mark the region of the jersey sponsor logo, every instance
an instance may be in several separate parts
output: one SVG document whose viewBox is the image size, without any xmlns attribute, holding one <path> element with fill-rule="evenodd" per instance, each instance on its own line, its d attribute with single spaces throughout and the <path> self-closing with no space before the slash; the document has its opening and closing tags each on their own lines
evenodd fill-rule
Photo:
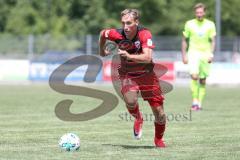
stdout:
<svg viewBox="0 0 240 160">
<path fill-rule="evenodd" d="M 132 48 L 133 46 L 133 42 L 129 40 L 125 39 L 123 40 L 121 40 L 118 45 L 119 47 L 119 49 L 124 50 L 128 50 Z"/>
<path fill-rule="evenodd" d="M 135 41 L 134 43 L 136 48 L 138 48 L 139 50 L 140 46 L 140 41 Z"/>
<path fill-rule="evenodd" d="M 203 37 L 205 33 L 204 32 L 203 30 L 199 30 L 198 32 L 198 36 L 201 37 Z"/>
<path fill-rule="evenodd" d="M 152 46 L 153 44 L 151 39 L 148 39 L 147 42 L 147 46 Z"/>
</svg>

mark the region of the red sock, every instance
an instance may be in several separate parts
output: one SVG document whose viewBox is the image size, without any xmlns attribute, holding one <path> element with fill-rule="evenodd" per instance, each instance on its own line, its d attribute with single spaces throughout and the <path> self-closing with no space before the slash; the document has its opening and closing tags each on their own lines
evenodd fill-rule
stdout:
<svg viewBox="0 0 240 160">
<path fill-rule="evenodd" d="M 136 104 L 134 109 L 130 109 L 127 107 L 128 110 L 131 115 L 137 119 L 140 119 L 138 120 L 142 119 L 142 115 L 140 111 L 139 110 L 139 106 L 140 105 Z"/>
<path fill-rule="evenodd" d="M 163 123 L 165 124 L 161 124 L 154 122 L 155 128 L 155 138 L 160 139 L 162 139 L 163 136 L 165 131 L 165 125 L 167 124 Z"/>
</svg>

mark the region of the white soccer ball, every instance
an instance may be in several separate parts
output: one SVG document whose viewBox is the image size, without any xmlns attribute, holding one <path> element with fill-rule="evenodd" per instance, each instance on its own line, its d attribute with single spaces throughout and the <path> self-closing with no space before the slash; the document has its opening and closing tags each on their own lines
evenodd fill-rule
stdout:
<svg viewBox="0 0 240 160">
<path fill-rule="evenodd" d="M 65 134 L 61 137 L 59 141 L 59 145 L 62 150 L 69 151 L 75 151 L 79 149 L 80 147 L 80 139 L 76 134 L 72 133 L 68 133 L 66 134 Z"/>
</svg>

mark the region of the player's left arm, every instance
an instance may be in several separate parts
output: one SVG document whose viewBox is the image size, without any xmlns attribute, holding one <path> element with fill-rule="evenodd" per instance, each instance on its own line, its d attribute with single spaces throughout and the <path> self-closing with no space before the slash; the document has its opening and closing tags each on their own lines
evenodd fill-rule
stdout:
<svg viewBox="0 0 240 160">
<path fill-rule="evenodd" d="M 210 34 L 211 48 L 211 55 L 208 60 L 208 63 L 211 63 L 213 60 L 215 50 L 216 44 L 216 30 L 215 25 L 216 24 L 212 23 L 212 28 L 211 26 Z"/>
<path fill-rule="evenodd" d="M 208 62 L 209 63 L 211 63 L 213 60 L 214 55 L 213 54 L 215 50 L 216 44 L 216 39 L 215 41 L 216 37 L 215 39 L 216 36 L 213 36 L 211 39 L 211 49 L 212 55 L 209 57 Z"/>
</svg>

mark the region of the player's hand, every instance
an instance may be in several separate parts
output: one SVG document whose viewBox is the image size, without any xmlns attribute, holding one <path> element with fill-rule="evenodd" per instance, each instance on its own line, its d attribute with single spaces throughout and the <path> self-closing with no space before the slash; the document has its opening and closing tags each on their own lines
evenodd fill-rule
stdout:
<svg viewBox="0 0 240 160">
<path fill-rule="evenodd" d="M 123 56 L 121 57 L 129 58 L 129 54 L 130 55 L 127 51 L 119 49 L 118 50 L 118 55 Z"/>
<path fill-rule="evenodd" d="M 182 60 L 184 64 L 188 64 L 188 60 L 187 56 L 184 56 L 182 59 Z"/>
<path fill-rule="evenodd" d="M 105 56 L 107 56 L 111 54 L 111 50 L 110 52 L 109 48 L 107 48 L 104 50 Z"/>
<path fill-rule="evenodd" d="M 213 57 L 209 57 L 208 59 L 208 63 L 212 63 L 213 59 Z"/>
<path fill-rule="evenodd" d="M 99 49 L 99 54 L 102 55 L 107 56 L 111 54 L 110 50 L 107 48 L 103 49 Z"/>
</svg>

